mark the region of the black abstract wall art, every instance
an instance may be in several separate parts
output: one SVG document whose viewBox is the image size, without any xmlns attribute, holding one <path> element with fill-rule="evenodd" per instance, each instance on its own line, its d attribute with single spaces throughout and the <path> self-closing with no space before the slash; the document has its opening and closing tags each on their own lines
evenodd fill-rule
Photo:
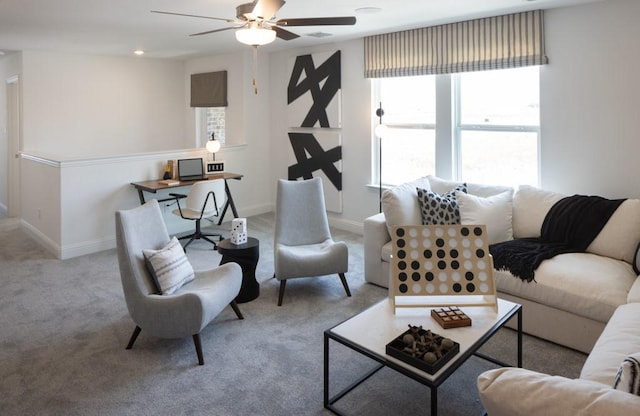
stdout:
<svg viewBox="0 0 640 416">
<path fill-rule="evenodd" d="M 291 147 L 290 153 L 292 160 L 287 173 L 289 180 L 308 179 L 314 177 L 323 177 L 326 207 L 328 211 L 342 212 L 342 161 L 341 110 L 341 52 L 328 53 L 297 56 L 291 64 L 290 76 L 287 88 L 287 116 L 290 129 L 288 134 Z"/>
</svg>

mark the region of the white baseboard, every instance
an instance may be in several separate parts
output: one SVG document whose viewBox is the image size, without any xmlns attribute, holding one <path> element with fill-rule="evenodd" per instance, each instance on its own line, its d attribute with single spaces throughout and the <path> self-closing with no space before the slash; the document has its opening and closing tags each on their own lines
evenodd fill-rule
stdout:
<svg viewBox="0 0 640 416">
<path fill-rule="evenodd" d="M 111 236 L 99 239 L 60 246 L 26 221 L 21 220 L 21 225 L 27 233 L 37 241 L 40 245 L 57 258 L 63 260 L 76 257 L 112 249 L 116 247 L 115 237 Z M 330 217 L 329 222 L 332 227 L 362 235 L 363 233 L 363 224 L 358 222 L 334 217 Z M 243 207 L 238 213 L 240 217 L 249 217 L 274 211 L 274 206 L 271 204 L 260 204 L 248 207 Z M 233 218 L 232 214 L 229 210 L 224 220 L 229 221 Z"/>
<path fill-rule="evenodd" d="M 239 217 L 244 218 L 262 214 L 274 211 L 274 206 L 271 204 L 258 204 L 260 205 L 248 206 L 250 207 L 244 206 L 240 209 L 238 207 L 238 213 Z M 230 221 L 234 218 L 229 208 L 225 217 L 225 221 Z"/>
<path fill-rule="evenodd" d="M 55 256 L 55 257 L 62 260 L 61 254 L 61 250 L 60 246 L 39 230 L 21 218 L 20 224 L 21 228 L 41 246 L 48 252 Z"/>
<path fill-rule="evenodd" d="M 116 247 L 116 242 L 115 238 L 108 238 L 104 239 L 85 242 L 62 246 L 60 259 L 67 259 L 81 256 L 98 252 L 112 249 Z"/>
<path fill-rule="evenodd" d="M 351 232 L 356 234 L 363 235 L 363 223 L 351 220 L 333 217 L 329 217 L 329 225 L 338 229 Z"/>
</svg>

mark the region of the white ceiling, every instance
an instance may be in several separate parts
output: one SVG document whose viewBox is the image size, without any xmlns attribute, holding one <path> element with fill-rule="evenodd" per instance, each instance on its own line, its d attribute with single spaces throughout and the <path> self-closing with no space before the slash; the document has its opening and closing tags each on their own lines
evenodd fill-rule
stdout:
<svg viewBox="0 0 640 416">
<path fill-rule="evenodd" d="M 111 55 L 131 55 L 134 50 L 139 48 L 146 51 L 145 57 L 160 58 L 186 58 L 227 52 L 249 47 L 237 42 L 232 30 L 190 38 L 189 34 L 225 27 L 229 23 L 213 20 L 156 14 L 149 11 L 157 10 L 235 19 L 235 7 L 246 0 L 101 0 L 0 0 L 0 51 L 38 50 Z M 534 9 L 544 9 L 590 3 L 603 0 L 288 0 L 278 13 L 277 18 L 357 16 L 356 26 L 325 26 L 288 28 L 302 37 L 290 41 L 278 40 L 261 48 L 272 51 L 357 38 L 362 36 Z M 356 8 L 375 7 L 382 9 L 379 13 L 368 14 L 356 13 Z M 307 35 L 317 32 L 330 33 L 331 37 L 315 38 Z"/>
</svg>

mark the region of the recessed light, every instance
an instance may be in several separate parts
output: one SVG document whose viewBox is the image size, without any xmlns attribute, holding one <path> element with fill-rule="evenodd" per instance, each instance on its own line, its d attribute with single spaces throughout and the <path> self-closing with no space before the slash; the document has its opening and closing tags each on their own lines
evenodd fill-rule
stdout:
<svg viewBox="0 0 640 416">
<path fill-rule="evenodd" d="M 134 54 L 138 56 L 144 55 L 144 50 L 138 49 L 134 51 Z"/>
<path fill-rule="evenodd" d="M 380 12 L 383 9 L 376 7 L 362 7 L 355 9 L 355 13 L 360 14 L 372 14 Z"/>
</svg>

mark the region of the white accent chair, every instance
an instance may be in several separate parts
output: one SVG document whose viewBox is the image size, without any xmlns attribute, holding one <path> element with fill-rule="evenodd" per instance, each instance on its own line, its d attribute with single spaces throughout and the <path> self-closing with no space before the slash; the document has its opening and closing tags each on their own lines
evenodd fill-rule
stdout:
<svg viewBox="0 0 640 416">
<path fill-rule="evenodd" d="M 242 279 L 242 269 L 237 263 L 227 263 L 208 270 L 196 271 L 194 280 L 186 284 L 171 295 L 160 295 L 146 266 L 143 254 L 144 249 L 159 249 L 167 245 L 171 239 L 168 233 L 157 200 L 153 199 L 141 206 L 128 210 L 116 211 L 116 237 L 118 261 L 123 289 L 128 311 L 136 326 L 126 349 L 131 349 L 135 341 L 142 329 L 157 338 L 180 338 L 191 335 L 195 345 L 199 364 L 204 365 L 200 333 L 227 305 L 231 306 L 239 319 L 244 319 L 234 300 L 240 290 Z"/>
<path fill-rule="evenodd" d="M 221 241 L 222 235 L 218 233 L 210 233 L 202 232 L 201 227 L 201 220 L 214 217 L 220 217 L 222 210 L 226 201 L 225 182 L 222 178 L 213 180 L 206 180 L 194 183 L 190 189 L 188 195 L 173 193 L 169 194 L 175 197 L 178 208 L 172 211 L 174 214 L 188 220 L 195 221 L 195 231 L 191 234 L 178 238 L 181 240 L 189 238 L 189 241 L 183 246 L 186 251 L 187 246 L 196 239 L 203 239 L 213 244 L 215 250 L 217 247 L 217 242 L 207 237 L 218 237 Z M 184 208 L 180 204 L 180 199 L 186 198 Z"/>
<path fill-rule="evenodd" d="M 322 183 L 321 178 L 313 178 L 308 180 L 298 181 L 279 180 L 277 188 L 276 214 L 274 244 L 274 264 L 275 272 L 274 276 L 280 283 L 278 306 L 281 306 L 287 280 L 293 278 L 322 276 L 337 273 L 340 278 L 347 295 L 351 296 L 345 274 L 348 270 L 348 246 L 343 242 L 334 242 L 331 236 L 325 206 Z"/>
</svg>

